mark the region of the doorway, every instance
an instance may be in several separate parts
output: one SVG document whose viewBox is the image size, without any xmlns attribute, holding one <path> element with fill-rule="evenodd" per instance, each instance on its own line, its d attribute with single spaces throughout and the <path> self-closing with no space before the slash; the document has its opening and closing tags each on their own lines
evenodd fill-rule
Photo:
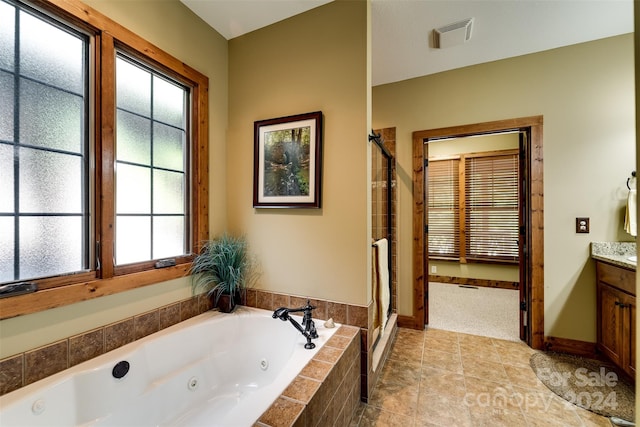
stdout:
<svg viewBox="0 0 640 427">
<path fill-rule="evenodd" d="M 413 132 L 413 262 L 414 276 L 413 299 L 413 327 L 420 330 L 429 322 L 428 245 L 428 206 L 425 202 L 425 175 L 427 166 L 425 148 L 429 140 L 464 137 L 504 132 L 517 132 L 521 135 L 520 142 L 520 184 L 519 195 L 520 199 L 518 241 L 520 317 L 520 337 L 530 346 L 537 349 L 542 349 L 544 340 L 544 314 L 543 235 L 543 219 L 542 116 L 521 118 Z"/>
</svg>

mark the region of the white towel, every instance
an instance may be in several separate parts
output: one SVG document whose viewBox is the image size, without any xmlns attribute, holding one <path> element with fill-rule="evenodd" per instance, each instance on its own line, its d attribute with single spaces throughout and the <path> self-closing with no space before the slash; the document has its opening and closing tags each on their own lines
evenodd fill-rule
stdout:
<svg viewBox="0 0 640 427">
<path fill-rule="evenodd" d="M 388 311 L 390 299 L 390 289 L 388 262 L 388 243 L 386 237 L 375 242 L 374 245 L 377 249 L 377 263 L 376 267 L 378 276 L 379 296 L 379 305 L 381 326 L 380 337 L 384 336 L 384 331 L 388 317 Z"/>
<path fill-rule="evenodd" d="M 635 237 L 637 234 L 637 195 L 637 189 L 631 189 L 628 196 L 626 209 L 624 229 L 626 232 Z"/>
</svg>

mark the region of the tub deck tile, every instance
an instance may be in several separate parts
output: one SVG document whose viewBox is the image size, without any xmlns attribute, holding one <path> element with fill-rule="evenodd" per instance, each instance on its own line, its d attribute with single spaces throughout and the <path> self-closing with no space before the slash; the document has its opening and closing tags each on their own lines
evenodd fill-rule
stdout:
<svg viewBox="0 0 640 427">
<path fill-rule="evenodd" d="M 284 396 L 305 403 L 305 404 L 309 402 L 321 385 L 321 382 L 298 375 L 289 385 L 282 394 Z"/>
<path fill-rule="evenodd" d="M 316 354 L 313 359 L 328 362 L 334 364 L 339 360 L 342 353 L 342 349 L 331 347 L 323 346 Z"/>
<path fill-rule="evenodd" d="M 331 347 L 339 348 L 340 349 L 344 349 L 351 343 L 352 339 L 344 336 L 334 335 L 329 339 L 325 345 Z"/>
<path fill-rule="evenodd" d="M 318 360 L 311 359 L 303 369 L 299 375 L 320 381 L 324 381 L 328 375 L 333 366 L 332 364 Z"/>
<path fill-rule="evenodd" d="M 297 422 L 305 407 L 305 404 L 283 397 L 279 397 L 263 415 L 259 418 L 258 422 L 270 427 L 288 427 L 293 425 Z"/>
<path fill-rule="evenodd" d="M 347 338 L 352 338 L 356 336 L 360 331 L 360 328 L 352 326 L 343 325 L 339 327 L 340 328 L 336 331 L 335 335 L 349 337 Z"/>
</svg>

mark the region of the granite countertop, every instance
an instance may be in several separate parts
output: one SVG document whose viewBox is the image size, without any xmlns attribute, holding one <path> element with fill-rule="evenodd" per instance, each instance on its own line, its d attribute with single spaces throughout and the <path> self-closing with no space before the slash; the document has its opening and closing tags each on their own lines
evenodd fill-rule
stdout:
<svg viewBox="0 0 640 427">
<path fill-rule="evenodd" d="M 591 255 L 593 259 L 599 260 L 629 269 L 636 270 L 637 262 L 629 259 L 629 257 L 637 255 L 635 242 L 591 242 Z"/>
</svg>

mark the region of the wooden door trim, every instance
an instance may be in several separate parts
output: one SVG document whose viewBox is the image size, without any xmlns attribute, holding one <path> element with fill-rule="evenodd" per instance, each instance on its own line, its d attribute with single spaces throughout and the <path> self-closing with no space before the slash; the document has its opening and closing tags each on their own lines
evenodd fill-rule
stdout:
<svg viewBox="0 0 640 427">
<path fill-rule="evenodd" d="M 531 314 L 530 337 L 529 345 L 536 349 L 544 349 L 544 238 L 543 197 L 543 162 L 542 139 L 543 116 L 526 117 L 419 131 L 413 132 L 413 158 L 412 162 L 413 176 L 413 316 L 403 316 L 403 326 L 424 329 L 425 307 L 424 283 L 425 277 L 425 248 L 424 229 L 425 225 L 424 174 L 423 144 L 425 139 L 444 137 L 458 137 L 516 129 L 529 128 L 531 137 L 529 155 L 530 173 L 529 180 L 530 190 L 528 228 L 530 232 L 528 265 L 531 297 L 529 310 Z"/>
</svg>

